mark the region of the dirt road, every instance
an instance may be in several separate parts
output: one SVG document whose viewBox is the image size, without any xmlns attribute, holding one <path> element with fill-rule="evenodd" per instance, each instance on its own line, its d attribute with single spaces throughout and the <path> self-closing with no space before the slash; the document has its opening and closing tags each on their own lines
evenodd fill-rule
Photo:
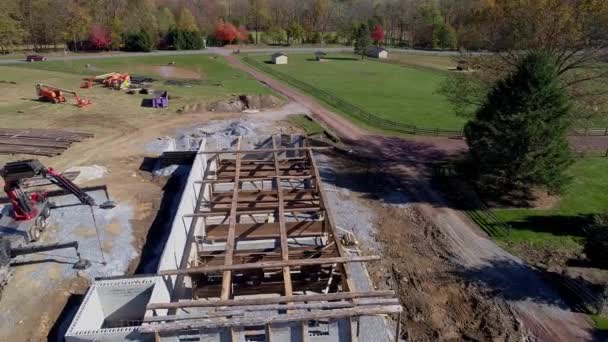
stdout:
<svg viewBox="0 0 608 342">
<path fill-rule="evenodd" d="M 395 191 L 402 191 L 409 194 L 410 203 L 416 203 L 420 208 L 421 213 L 448 238 L 451 256 L 461 267 L 462 276 L 496 290 L 495 295 L 496 300 L 504 300 L 513 308 L 526 331 L 540 341 L 576 341 L 593 340 L 592 327 L 586 316 L 569 311 L 558 295 L 528 266 L 519 259 L 503 250 L 492 241 L 481 234 L 478 228 L 458 211 L 448 207 L 440 194 L 433 189 L 429 174 L 429 164 L 433 161 L 465 149 L 466 145 L 459 140 L 414 137 L 406 139 L 377 136 L 372 135 L 335 113 L 325 108 L 316 100 L 244 64 L 233 56 L 225 56 L 226 60 L 238 68 L 249 73 L 257 79 L 291 99 L 309 108 L 313 115 L 329 126 L 354 148 L 358 157 L 367 158 L 382 166 L 373 174 L 380 178 L 391 178 Z"/>
</svg>

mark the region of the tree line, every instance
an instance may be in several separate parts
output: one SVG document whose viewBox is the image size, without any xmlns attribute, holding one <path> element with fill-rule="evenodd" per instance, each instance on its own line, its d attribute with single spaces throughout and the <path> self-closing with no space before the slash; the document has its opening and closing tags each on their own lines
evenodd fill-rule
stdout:
<svg viewBox="0 0 608 342">
<path fill-rule="evenodd" d="M 445 49 L 463 48 L 469 50 L 489 49 L 491 45 L 483 36 L 484 29 L 476 25 L 501 0 L 248 0 L 1 0 L 0 5 L 0 51 L 7 51 L 26 44 L 37 50 L 68 44 L 73 49 L 94 49 L 107 50 L 145 48 L 199 48 L 203 37 L 213 44 L 223 44 L 235 42 L 275 44 L 324 43 L 353 45 L 363 24 L 373 33 L 380 26 L 383 32 L 381 43 L 388 46 Z"/>
</svg>

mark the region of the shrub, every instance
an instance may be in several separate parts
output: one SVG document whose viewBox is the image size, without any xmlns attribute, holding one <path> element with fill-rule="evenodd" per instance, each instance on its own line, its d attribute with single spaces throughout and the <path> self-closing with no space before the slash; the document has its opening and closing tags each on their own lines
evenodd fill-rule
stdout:
<svg viewBox="0 0 608 342">
<path fill-rule="evenodd" d="M 196 50 L 200 49 L 204 46 L 202 37 L 199 32 L 195 31 L 191 31 L 181 30 L 177 28 L 172 28 L 167 34 L 165 41 L 168 46 L 176 50 Z"/>
<path fill-rule="evenodd" d="M 142 30 L 141 32 L 128 34 L 125 38 L 125 48 L 124 46 L 125 51 L 138 52 L 150 52 L 154 47 L 154 43 L 151 35 L 147 32 Z"/>
</svg>

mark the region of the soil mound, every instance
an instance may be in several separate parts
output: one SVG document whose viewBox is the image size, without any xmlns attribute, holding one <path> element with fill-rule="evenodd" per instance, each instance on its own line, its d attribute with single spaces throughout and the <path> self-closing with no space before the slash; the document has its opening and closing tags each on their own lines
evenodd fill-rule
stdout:
<svg viewBox="0 0 608 342">
<path fill-rule="evenodd" d="M 247 110 L 255 109 L 257 110 L 262 109 L 275 108 L 280 104 L 280 100 L 272 95 L 240 95 L 229 100 L 218 101 L 212 104 L 208 107 L 208 111 L 219 112 L 240 112 Z"/>
</svg>

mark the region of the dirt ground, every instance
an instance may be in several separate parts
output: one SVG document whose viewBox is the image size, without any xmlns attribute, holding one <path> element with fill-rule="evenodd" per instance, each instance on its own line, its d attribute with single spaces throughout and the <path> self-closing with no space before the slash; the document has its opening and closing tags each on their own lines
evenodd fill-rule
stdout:
<svg viewBox="0 0 608 342">
<path fill-rule="evenodd" d="M 133 247 L 140 252 L 146 242 L 147 234 L 160 206 L 165 178 L 153 179 L 148 172 L 140 170 L 144 158 L 153 155 L 145 152 L 145 144 L 158 137 L 171 136 L 177 128 L 186 127 L 213 119 L 238 117 L 234 114 L 195 113 L 184 115 L 174 116 L 165 120 L 143 120 L 134 125 L 132 121 L 128 124 L 113 116 L 79 114 L 73 118 L 77 125 L 87 128 L 81 131 L 96 133 L 94 138 L 75 144 L 62 155 L 52 158 L 38 157 L 45 165 L 61 170 L 78 165 L 101 165 L 106 167 L 110 173 L 104 178 L 87 183 L 86 185 L 106 185 L 112 199 L 118 202 L 127 203 L 135 208 L 132 221 Z M 8 300 L 3 301 L 2 309 L 21 316 L 17 329 L 13 329 L 9 332 L 3 331 L 0 339 L 8 341 L 29 341 L 36 342 L 46 340 L 49 332 L 72 294 L 83 294 L 89 283 L 85 278 L 74 277 L 64 281 L 46 294 L 48 299 L 42 311 L 38 302 L 22 300 L 12 308 Z M 31 156 L 0 156 L 0 164 L 13 160 L 31 158 Z M 36 290 L 36 283 L 19 282 L 33 288 L 14 289 L 21 294 Z M 48 128 L 62 129 L 62 120 L 48 122 Z M 138 257 L 129 264 L 128 273 L 133 272 L 139 263 Z M 16 269 L 16 278 L 21 277 L 20 270 Z M 5 292 L 5 298 L 11 296 L 10 292 Z"/>
<path fill-rule="evenodd" d="M 409 341 L 435 341 L 439 339 L 446 341 L 520 341 L 526 336 L 515 315 L 504 301 L 492 297 L 490 288 L 477 285 L 458 275 L 458 265 L 449 261 L 451 256 L 446 240 L 439 230 L 424 219 L 416 208 L 397 209 L 389 207 L 379 208 L 378 239 L 384 247 L 384 257 L 381 262 L 382 267 L 371 268 L 372 276 L 379 288 L 391 284 L 397 289 L 404 309 L 402 337 Z"/>
</svg>

